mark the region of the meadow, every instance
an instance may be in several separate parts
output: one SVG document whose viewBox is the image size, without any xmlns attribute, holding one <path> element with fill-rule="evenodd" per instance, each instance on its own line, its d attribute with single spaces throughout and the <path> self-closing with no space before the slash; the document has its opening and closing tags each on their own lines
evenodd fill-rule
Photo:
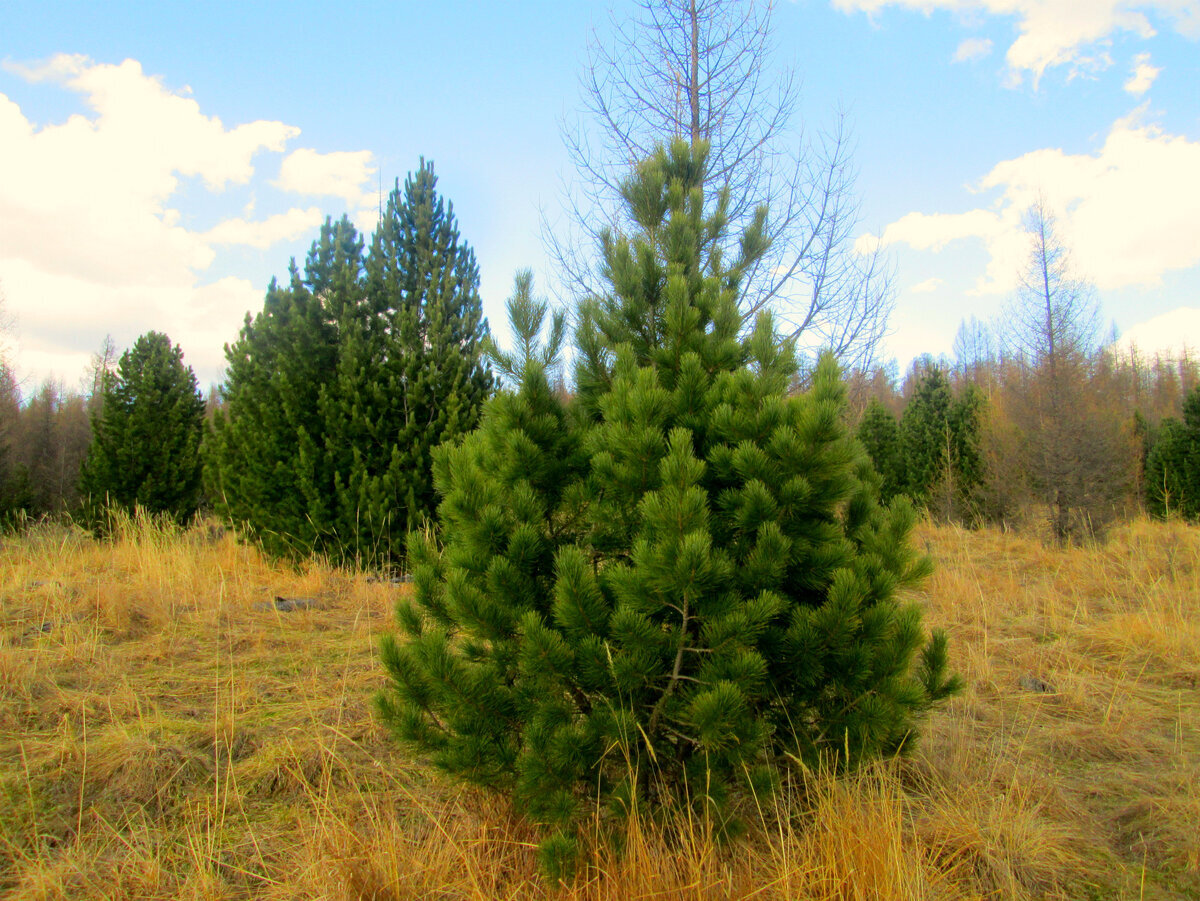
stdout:
<svg viewBox="0 0 1200 901">
<path fill-rule="evenodd" d="M 839 779 L 822 772 L 793 772 L 773 798 L 761 798 L 748 836 L 725 844 L 695 819 L 631 821 L 616 854 L 598 840 L 572 883 L 551 886 L 538 874 L 533 831 L 498 798 L 453 784 L 406 754 L 376 724 L 370 702 L 384 679 L 375 657 L 378 634 L 392 629 L 392 605 L 408 587 L 315 563 L 296 569 L 271 562 L 211 524 L 185 533 L 130 521 L 110 543 L 58 526 L 4 538 L 0 558 L 0 898 L 381 899 L 716 899 L 1200 898 L 1200 528 L 1136 520 L 1117 529 L 1103 546 L 1055 549 L 1030 536 L 924 524 L 916 535 L 937 565 L 919 597 L 929 623 L 949 630 L 953 665 L 968 683 L 964 692 L 932 717 L 912 754 Z M 275 597 L 306 601 L 280 610 Z"/>
</svg>

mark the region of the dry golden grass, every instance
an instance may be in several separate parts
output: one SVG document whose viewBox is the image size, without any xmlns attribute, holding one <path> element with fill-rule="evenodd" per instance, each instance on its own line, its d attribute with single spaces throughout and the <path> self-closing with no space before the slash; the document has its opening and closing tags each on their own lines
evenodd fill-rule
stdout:
<svg viewBox="0 0 1200 901">
<path fill-rule="evenodd" d="M 0 558 L 0 896 L 7 898 L 641 899 L 872 899 L 1200 897 L 1200 529 L 1138 522 L 1118 531 L 1103 549 L 1050 550 L 1019 536 L 924 526 L 919 535 L 939 565 L 923 597 L 929 620 L 951 630 L 954 664 L 969 682 L 966 693 L 936 714 L 914 756 L 841 779 L 801 773 L 780 797 L 764 800 L 760 823 L 745 840 L 721 845 L 697 822 L 631 822 L 619 856 L 599 841 L 572 885 L 550 886 L 537 874 L 533 832 L 498 799 L 455 787 L 404 756 L 371 719 L 370 698 L 382 683 L 373 648 L 400 588 L 314 564 L 298 571 L 265 562 L 253 550 L 203 529 L 181 536 L 132 522 L 112 544 L 55 528 L 4 540 Z M 316 598 L 320 608 L 285 612 L 255 608 L 277 595 Z"/>
</svg>

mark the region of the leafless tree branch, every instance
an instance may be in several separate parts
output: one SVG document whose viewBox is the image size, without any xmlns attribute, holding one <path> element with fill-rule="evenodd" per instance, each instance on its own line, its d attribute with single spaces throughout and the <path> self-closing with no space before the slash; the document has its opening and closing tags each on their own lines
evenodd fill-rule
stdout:
<svg viewBox="0 0 1200 901">
<path fill-rule="evenodd" d="M 717 249 L 728 257 L 736 256 L 735 240 L 763 204 L 767 207 L 771 251 L 742 277 L 742 314 L 749 325 L 760 311 L 769 309 L 804 350 L 831 347 L 847 365 L 868 366 L 888 323 L 894 300 L 893 270 L 881 247 L 855 248 L 860 217 L 847 116 L 839 111 L 832 128 L 809 137 L 793 128 L 800 86 L 793 71 L 773 69 L 772 3 L 761 0 L 641 0 L 639 14 L 628 22 L 613 20 L 609 40 L 593 36 L 582 81 L 583 109 L 577 122 L 563 124 L 564 141 L 579 179 L 565 188 L 565 214 L 557 224 L 544 217 L 545 242 L 558 268 L 561 292 L 578 298 L 594 293 L 601 281 L 596 263 L 601 232 L 629 228 L 620 200 L 620 185 L 635 165 L 668 140 L 709 141 L 706 180 L 712 196 L 727 191 L 730 246 Z"/>
</svg>

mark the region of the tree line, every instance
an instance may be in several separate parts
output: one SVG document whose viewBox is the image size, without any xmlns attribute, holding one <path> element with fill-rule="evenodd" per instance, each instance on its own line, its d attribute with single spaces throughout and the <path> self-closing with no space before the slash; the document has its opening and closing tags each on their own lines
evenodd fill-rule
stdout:
<svg viewBox="0 0 1200 901">
<path fill-rule="evenodd" d="M 369 247 L 347 219 L 324 223 L 302 266 L 293 263 L 286 284 L 271 283 L 261 313 L 247 318 L 238 341 L 228 347 L 228 380 L 206 399 L 168 336 L 148 332 L 119 358 L 110 338 L 94 356 L 80 391 L 49 380 L 24 398 L 10 367 L 0 365 L 0 514 L 7 523 L 67 513 L 94 525 L 107 505 L 144 508 L 185 523 L 200 508 L 232 520 L 271 553 L 299 558 L 318 552 L 340 563 L 398 565 L 407 533 L 435 512 L 432 449 L 473 429 L 494 383 L 492 366 L 512 384 L 515 364 L 491 341 L 482 313 L 474 253 L 458 233 L 452 207 L 437 192 L 433 166 L 423 161 L 415 174 L 393 190 Z M 884 366 L 847 370 L 851 422 L 878 472 L 884 501 L 903 495 L 938 519 L 1019 527 L 1042 521 L 1057 541 L 1102 534 L 1109 523 L 1144 509 L 1152 515 L 1200 519 L 1200 361 L 1150 357 L 1101 341 L 1098 305 L 1087 283 L 1073 275 L 1050 213 L 1036 206 L 1027 221 L 1031 252 L 1020 293 L 995 326 L 969 319 L 958 331 L 953 357 L 915 359 L 903 377 Z M 531 275 L 521 274 L 514 291 L 531 303 Z"/>
<path fill-rule="evenodd" d="M 271 282 L 261 313 L 247 317 L 238 340 L 226 348 L 227 378 L 206 402 L 180 348 L 161 332 L 144 334 L 118 358 L 110 340 L 92 360 L 88 391 L 68 392 L 49 381 L 24 404 L 10 368 L 0 369 L 0 496 L 7 521 L 68 514 L 103 532 L 110 511 L 140 508 L 185 524 L 202 508 L 234 522 L 271 554 L 300 558 L 320 552 L 338 563 L 389 565 L 399 560 L 406 533 L 430 515 L 434 504 L 430 453 L 435 446 L 473 429 L 492 386 L 492 373 L 481 357 L 487 327 L 478 293 L 479 275 L 473 251 L 459 234 L 452 207 L 438 194 L 433 166 L 422 160 L 417 172 L 393 190 L 368 249 L 348 218 L 324 223 L 301 268 L 293 261 L 286 284 Z"/>
<path fill-rule="evenodd" d="M 857 431 L 882 478 L 885 496 L 906 494 L 935 517 L 971 525 L 989 522 L 1018 527 L 1042 524 L 1058 543 L 1100 536 L 1111 522 L 1144 509 L 1156 516 L 1178 515 L 1194 521 L 1200 513 L 1200 372 L 1194 357 L 1144 359 L 1136 349 L 1121 352 L 1114 340 L 1102 341 L 1099 304 L 1090 285 L 1073 271 L 1053 215 L 1039 202 L 1026 215 L 1029 256 L 1016 297 L 994 325 L 969 320 L 959 328 L 953 359 L 924 356 L 914 361 L 903 380 L 880 368 L 851 375 L 861 411 Z"/>
</svg>

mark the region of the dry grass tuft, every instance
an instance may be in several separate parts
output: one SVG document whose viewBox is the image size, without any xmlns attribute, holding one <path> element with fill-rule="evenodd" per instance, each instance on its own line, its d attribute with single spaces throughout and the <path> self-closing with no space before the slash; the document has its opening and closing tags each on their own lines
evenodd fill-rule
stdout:
<svg viewBox="0 0 1200 901">
<path fill-rule="evenodd" d="M 1019 535 L 928 526 L 919 533 L 939 565 L 922 598 L 930 621 L 951 631 L 953 658 L 969 689 L 934 717 L 914 754 L 845 778 L 799 772 L 778 798 L 764 799 L 756 827 L 741 841 L 721 843 L 696 819 L 632 820 L 616 844 L 592 834 L 586 864 L 570 885 L 548 885 L 536 870 L 535 833 L 499 799 L 455 787 L 404 756 L 371 719 L 369 699 L 382 683 L 373 648 L 401 588 L 316 564 L 297 569 L 272 564 L 211 526 L 184 533 L 129 520 L 110 543 L 50 526 L 4 542 L 0 555 L 0 895 L 7 898 L 378 899 L 893 899 L 1200 897 L 1200 531 L 1182 525 L 1137 522 L 1118 530 L 1104 547 L 1052 550 Z M 269 604 L 275 596 L 314 598 L 314 608 L 281 613 Z"/>
</svg>

